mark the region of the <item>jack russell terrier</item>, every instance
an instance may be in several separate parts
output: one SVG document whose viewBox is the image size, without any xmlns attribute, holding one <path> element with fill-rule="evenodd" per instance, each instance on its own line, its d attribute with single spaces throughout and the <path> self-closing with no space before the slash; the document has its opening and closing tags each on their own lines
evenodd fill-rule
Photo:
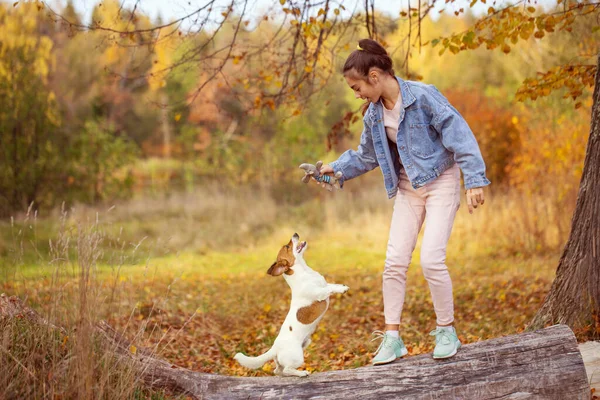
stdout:
<svg viewBox="0 0 600 400">
<path fill-rule="evenodd" d="M 295 233 L 289 243 L 281 248 L 277 256 L 277 260 L 272 264 L 267 273 L 273 276 L 278 276 L 282 275 L 290 287 L 292 294 L 290 309 L 278 334 L 271 349 L 257 357 L 249 357 L 239 352 L 233 358 L 246 368 L 258 369 L 270 360 L 274 360 L 276 365 L 275 374 L 282 376 L 291 376 L 304 377 L 309 375 L 308 371 L 297 370 L 304 362 L 303 350 L 311 343 L 311 336 L 329 306 L 329 296 L 334 293 L 344 293 L 350 288 L 340 284 L 328 284 L 323 276 L 309 267 L 304 260 L 303 255 L 307 247 L 307 242 L 299 242 L 299 235 Z"/>
</svg>

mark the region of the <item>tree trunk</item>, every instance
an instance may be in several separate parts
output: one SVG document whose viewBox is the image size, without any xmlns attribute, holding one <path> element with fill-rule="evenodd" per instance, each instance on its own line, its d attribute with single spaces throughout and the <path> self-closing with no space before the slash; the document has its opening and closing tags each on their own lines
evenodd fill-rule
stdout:
<svg viewBox="0 0 600 400">
<path fill-rule="evenodd" d="M 12 167 L 13 179 L 12 186 L 13 190 L 12 195 L 12 210 L 19 210 L 21 205 L 19 199 L 20 182 L 19 181 L 19 166 L 18 151 L 19 147 L 18 144 L 18 140 L 17 123 L 13 128 L 12 142 L 13 142 Z"/>
<path fill-rule="evenodd" d="M 171 128 L 169 118 L 169 113 L 167 105 L 169 100 L 167 94 L 163 91 L 161 98 L 161 114 L 163 137 L 163 158 L 171 158 Z"/>
<path fill-rule="evenodd" d="M 530 329 L 538 329 L 546 325 L 559 323 L 569 325 L 578 335 L 594 339 L 600 337 L 600 139 L 600 55 L 599 55 L 594 90 L 590 133 L 575 211 L 572 220 L 570 236 L 562 254 L 551 289 L 542 306 L 530 324 Z"/>
<path fill-rule="evenodd" d="M 150 352 L 138 349 L 135 356 L 130 353 L 130 342 L 104 322 L 96 327 L 119 355 L 129 360 L 133 358 L 138 362 L 141 378 L 147 385 L 156 389 L 165 389 L 174 394 L 184 394 L 197 399 L 305 399 L 312 398 L 335 400 L 346 398 L 409 399 L 420 400 L 460 398 L 464 400 L 509 399 L 586 400 L 590 398 L 590 390 L 584 364 L 572 331 L 564 324 L 533 332 L 505 337 L 467 345 L 452 359 L 441 361 L 432 359 L 431 354 L 409 357 L 389 365 L 375 367 L 369 366 L 349 370 L 318 373 L 306 378 L 283 378 L 277 377 L 245 378 L 199 373 L 184 369 L 153 357 Z"/>
<path fill-rule="evenodd" d="M 489 399 L 523 399 L 588 400 L 591 393 L 582 357 L 572 331 L 566 325 L 558 325 L 541 330 L 484 341 L 466 345 L 451 359 L 435 360 L 428 354 L 411 357 L 383 366 L 369 366 L 348 370 L 317 373 L 305 378 L 260 377 L 256 378 L 215 375 L 190 371 L 156 358 L 150 350 L 137 348 L 132 354 L 130 342 L 106 323 L 98 323 L 94 332 L 104 339 L 105 348 L 118 356 L 120 360 L 136 368 L 142 381 L 150 387 L 188 396 L 197 399 L 300 399 L 314 398 L 335 400 L 360 398 L 429 400 L 442 399 L 484 400 Z M 24 306 L 17 298 L 0 295 L 0 317 L 25 317 L 34 322 L 48 324 L 38 314 Z"/>
</svg>

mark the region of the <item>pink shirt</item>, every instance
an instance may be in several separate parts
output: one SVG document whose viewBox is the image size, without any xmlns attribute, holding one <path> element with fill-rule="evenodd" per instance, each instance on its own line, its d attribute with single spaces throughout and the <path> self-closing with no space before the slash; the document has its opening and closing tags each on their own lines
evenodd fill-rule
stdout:
<svg viewBox="0 0 600 400">
<path fill-rule="evenodd" d="M 392 110 L 388 110 L 384 105 L 383 108 L 383 120 L 386 132 L 389 139 L 395 143 L 397 143 L 397 136 L 400 116 L 400 112 L 402 104 L 402 97 L 399 92 L 397 101 Z"/>
</svg>

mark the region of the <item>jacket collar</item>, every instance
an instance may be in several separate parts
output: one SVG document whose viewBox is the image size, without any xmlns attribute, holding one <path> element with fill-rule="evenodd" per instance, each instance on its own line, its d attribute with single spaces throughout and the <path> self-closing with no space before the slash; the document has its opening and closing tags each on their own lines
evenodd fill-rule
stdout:
<svg viewBox="0 0 600 400">
<path fill-rule="evenodd" d="M 408 84 L 402 79 L 398 77 L 396 77 L 397 81 L 399 82 L 402 98 L 402 104 L 404 109 L 405 109 L 411 105 L 416 101 L 416 98 L 412 93 L 409 88 Z"/>
<path fill-rule="evenodd" d="M 399 84 L 402 98 L 402 105 L 404 109 L 405 109 L 411 105 L 416 101 L 416 97 L 412 94 L 406 81 L 397 76 L 396 77 Z M 382 106 L 380 101 L 376 103 L 372 103 L 369 107 L 369 115 L 372 121 L 373 122 L 377 121 L 381 112 Z"/>
</svg>

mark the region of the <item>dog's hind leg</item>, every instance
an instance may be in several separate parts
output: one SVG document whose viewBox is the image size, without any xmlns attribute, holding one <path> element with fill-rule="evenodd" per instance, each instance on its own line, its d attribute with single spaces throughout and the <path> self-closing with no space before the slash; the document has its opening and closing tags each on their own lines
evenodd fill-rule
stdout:
<svg viewBox="0 0 600 400">
<path fill-rule="evenodd" d="M 306 377 L 310 375 L 311 374 L 307 371 L 303 371 L 299 370 L 289 367 L 285 367 L 283 370 L 283 376 L 287 376 Z"/>
<path fill-rule="evenodd" d="M 283 369 L 277 360 L 277 358 L 274 359 L 276 367 L 274 371 L 274 374 L 277 375 L 282 375 L 283 371 Z"/>
<path fill-rule="evenodd" d="M 309 375 L 308 371 L 300 371 L 296 369 L 300 367 L 304 362 L 304 358 L 303 351 L 302 347 L 294 345 L 281 350 L 277 355 L 277 363 L 283 367 L 282 376 L 292 376 L 303 377 Z"/>
<path fill-rule="evenodd" d="M 302 349 L 304 349 L 310 345 L 311 343 L 312 342 L 310 337 L 309 337 L 305 339 L 302 344 Z"/>
</svg>

